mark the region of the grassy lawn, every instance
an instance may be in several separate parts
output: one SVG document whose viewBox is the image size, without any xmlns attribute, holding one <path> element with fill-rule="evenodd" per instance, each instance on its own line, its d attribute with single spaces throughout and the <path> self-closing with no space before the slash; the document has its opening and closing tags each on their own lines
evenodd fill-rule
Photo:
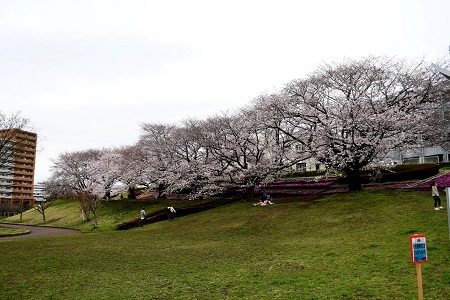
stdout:
<svg viewBox="0 0 450 300">
<path fill-rule="evenodd" d="M 337 194 L 307 202 L 278 203 L 270 206 L 257 207 L 240 202 L 177 219 L 173 222 L 160 222 L 126 231 L 107 230 L 76 235 L 1 241 L 0 299 L 417 299 L 416 270 L 409 257 L 409 236 L 414 233 L 427 234 L 429 262 L 422 265 L 424 299 L 450 299 L 450 278 L 447 210 L 434 211 L 430 191 L 368 191 L 349 194 Z M 138 216 L 138 211 L 124 208 L 122 216 L 120 211 L 108 218 L 112 220 L 107 227 L 112 228 L 117 219 L 127 220 Z M 72 215 L 70 205 L 60 201 L 60 214 Z M 148 211 L 166 204 L 162 203 L 148 204 Z M 31 216 L 23 215 L 24 222 L 31 222 Z M 74 208 L 75 219 L 80 219 L 79 211 Z M 104 211 L 113 212 L 105 207 Z"/>
<path fill-rule="evenodd" d="M 9 236 L 20 235 L 25 234 L 29 232 L 29 230 L 21 229 L 9 228 L 1 227 L 1 224 L 0 226 L 0 237 L 5 237 Z"/>
</svg>

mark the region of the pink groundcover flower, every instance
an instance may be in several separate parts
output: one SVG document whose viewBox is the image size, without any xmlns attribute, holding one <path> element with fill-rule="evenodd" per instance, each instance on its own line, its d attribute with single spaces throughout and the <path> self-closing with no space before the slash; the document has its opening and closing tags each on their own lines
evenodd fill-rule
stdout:
<svg viewBox="0 0 450 300">
<path fill-rule="evenodd" d="M 320 179 L 314 178 L 303 178 L 287 180 L 278 180 L 268 184 L 255 188 L 255 193 L 261 193 L 265 191 L 270 194 L 299 195 L 310 195 L 327 194 L 348 192 L 348 187 L 333 187 L 338 178 L 336 177 L 331 177 L 329 178 L 324 178 Z M 444 188 L 450 186 L 450 172 L 448 172 L 436 177 L 416 183 L 393 183 L 369 185 L 363 186 L 363 190 L 396 189 L 410 188 L 419 189 L 424 189 L 429 188 L 434 180 L 439 188 Z"/>
<path fill-rule="evenodd" d="M 443 188 L 450 187 L 450 172 L 446 172 L 446 173 L 432 179 L 429 179 L 410 186 L 412 188 L 420 189 L 423 188 L 430 188 L 433 182 L 436 182 L 436 184 L 439 188 Z"/>
</svg>

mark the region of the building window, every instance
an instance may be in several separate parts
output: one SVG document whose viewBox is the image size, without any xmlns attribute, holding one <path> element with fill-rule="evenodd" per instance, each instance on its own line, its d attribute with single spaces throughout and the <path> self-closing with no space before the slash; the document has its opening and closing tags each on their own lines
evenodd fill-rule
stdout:
<svg viewBox="0 0 450 300">
<path fill-rule="evenodd" d="M 440 161 L 438 156 L 427 156 L 429 157 L 424 157 L 424 162 L 427 163 L 436 163 Z"/>
<path fill-rule="evenodd" d="M 296 169 L 297 171 L 306 170 L 306 163 L 297 163 L 296 165 Z"/>
<path fill-rule="evenodd" d="M 403 160 L 403 164 L 418 164 L 419 162 L 419 158 L 417 157 L 415 158 L 408 158 Z"/>
</svg>

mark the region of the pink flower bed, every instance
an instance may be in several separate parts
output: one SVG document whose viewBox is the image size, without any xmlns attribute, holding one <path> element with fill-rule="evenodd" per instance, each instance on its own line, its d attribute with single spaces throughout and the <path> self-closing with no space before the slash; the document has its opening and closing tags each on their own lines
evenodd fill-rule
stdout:
<svg viewBox="0 0 450 300">
<path fill-rule="evenodd" d="M 422 182 L 421 182 L 416 185 L 411 186 L 411 188 L 418 188 L 418 189 L 422 188 L 426 189 L 427 188 L 431 188 L 431 185 L 433 181 L 435 181 L 437 186 L 440 188 L 450 187 L 450 172 L 448 172 L 434 179 Z"/>
<path fill-rule="evenodd" d="M 276 192 L 286 194 L 314 194 L 315 191 L 320 192 L 324 189 L 332 185 L 337 181 L 337 177 L 331 177 L 327 178 L 318 179 L 312 178 L 302 178 L 287 180 L 278 180 L 270 183 L 265 186 L 260 186 L 254 189 L 256 193 L 264 191 L 272 190 L 272 192 Z"/>
<path fill-rule="evenodd" d="M 324 190 L 320 189 L 285 189 L 287 190 L 281 189 L 273 189 L 275 190 L 266 189 L 266 192 L 271 195 L 274 194 L 294 195 L 310 195 L 319 194 Z"/>
<path fill-rule="evenodd" d="M 157 194 L 158 193 L 144 193 L 142 194 L 141 194 L 135 197 L 138 199 L 141 199 L 156 198 Z"/>
<path fill-rule="evenodd" d="M 296 184 L 300 184 L 329 183 L 335 183 L 338 179 L 338 177 L 329 177 L 325 178 L 318 179 L 314 178 L 299 178 L 293 179 L 277 180 L 269 184 L 272 185 L 281 185 Z"/>
<path fill-rule="evenodd" d="M 189 197 L 184 195 L 174 194 L 164 194 L 164 195 L 166 199 L 175 200 L 189 200 Z"/>
<path fill-rule="evenodd" d="M 381 185 L 367 186 L 363 187 L 364 190 L 368 190 L 385 189 L 399 189 L 404 188 L 408 185 L 403 183 L 399 183 L 397 184 L 393 184 Z"/>
<path fill-rule="evenodd" d="M 296 183 L 276 184 L 269 184 L 265 187 L 268 188 L 275 188 L 279 187 L 288 188 L 294 188 L 313 187 L 326 187 L 331 185 L 335 183 L 333 182 L 326 182 L 319 181 L 321 182 L 316 182 L 300 183 Z"/>
<path fill-rule="evenodd" d="M 271 183 L 266 186 L 262 186 L 255 188 L 255 193 L 260 193 L 265 190 L 270 194 L 299 195 L 310 195 L 327 194 L 348 192 L 348 187 L 333 187 L 338 178 L 334 177 L 335 178 L 327 178 L 316 181 L 316 179 L 309 179 L 303 178 L 295 180 L 281 180 Z M 363 186 L 363 190 L 392 189 L 399 189 L 408 187 L 408 183 L 392 183 L 394 184 L 376 185 Z M 440 186 L 446 183 L 450 185 L 450 173 L 448 173 L 446 177 L 442 176 L 437 179 L 438 185 Z M 424 183 L 424 186 L 429 187 L 431 183 Z"/>
</svg>

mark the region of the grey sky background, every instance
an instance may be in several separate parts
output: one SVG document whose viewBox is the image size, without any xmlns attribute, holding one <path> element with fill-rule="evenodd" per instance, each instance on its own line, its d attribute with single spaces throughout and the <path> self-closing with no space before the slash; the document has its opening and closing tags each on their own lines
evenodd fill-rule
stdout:
<svg viewBox="0 0 450 300">
<path fill-rule="evenodd" d="M 35 182 L 45 180 L 50 174 L 51 161 L 64 152 L 134 144 L 138 140 L 141 122 L 175 123 L 188 118 L 204 118 L 227 110 L 232 111 L 247 104 L 261 93 L 278 91 L 290 80 L 305 77 L 323 63 L 374 55 L 383 55 L 415 59 L 425 58 L 431 62 L 448 58 L 450 39 L 449 22 L 450 0 L 409 0 L 345 1 L 323 0 L 307 1 L 293 0 L 259 1 L 247 0 L 208 1 L 188 0 L 141 1 L 104 0 L 53 1 L 1 0 L 0 8 L 0 111 L 7 115 L 20 111 L 22 116 L 30 119 L 39 139 Z"/>
</svg>

